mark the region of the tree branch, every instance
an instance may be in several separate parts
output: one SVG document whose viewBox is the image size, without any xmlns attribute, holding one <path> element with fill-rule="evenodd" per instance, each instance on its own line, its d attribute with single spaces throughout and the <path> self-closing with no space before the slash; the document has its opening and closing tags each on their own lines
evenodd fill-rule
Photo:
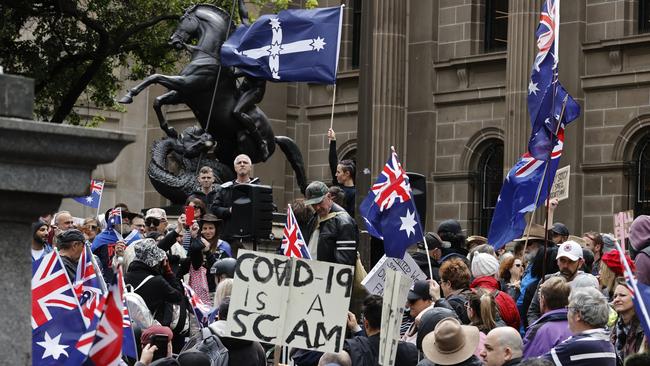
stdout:
<svg viewBox="0 0 650 366">
<path fill-rule="evenodd" d="M 120 45 L 126 42 L 127 39 L 131 37 L 131 36 L 140 32 L 147 28 L 151 27 L 164 20 L 175 20 L 179 18 L 179 16 L 174 14 L 167 14 L 154 17 L 144 22 L 135 25 L 127 29 L 118 36 L 116 37 L 115 42 L 116 48 L 119 48 Z"/>
</svg>

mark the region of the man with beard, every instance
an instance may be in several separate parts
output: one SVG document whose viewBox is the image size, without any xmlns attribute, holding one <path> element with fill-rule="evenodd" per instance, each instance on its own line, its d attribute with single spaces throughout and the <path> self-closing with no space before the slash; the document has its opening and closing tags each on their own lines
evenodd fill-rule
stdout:
<svg viewBox="0 0 650 366">
<path fill-rule="evenodd" d="M 577 275 L 585 272 L 579 270 L 583 265 L 584 263 L 582 247 L 575 241 L 567 241 L 558 246 L 556 260 L 560 271 L 544 276 L 545 280 L 552 277 L 562 276 L 569 284 Z M 539 318 L 541 314 L 538 291 L 535 291 L 532 301 L 527 313 L 528 324 L 531 324 Z"/>
<path fill-rule="evenodd" d="M 536 224 L 532 224 L 528 235 L 516 240 L 516 247 L 521 245 L 523 252 L 524 258 L 527 265 L 520 284 L 520 295 L 516 302 L 524 328 L 528 325 L 526 316 L 529 306 L 533 298 L 533 293 L 536 289 L 544 269 L 555 271 L 548 266 L 544 268 L 545 258 L 544 249 L 546 245 L 546 256 L 552 258 L 556 246 L 550 241 L 546 241 L 545 236 L 546 234 L 543 226 Z"/>
<path fill-rule="evenodd" d="M 92 243 L 91 249 L 94 255 L 98 258 L 104 279 L 111 279 L 113 276 L 113 270 L 111 264 L 116 253 L 121 256 L 127 245 L 141 238 L 138 230 L 131 230 L 130 220 L 123 220 L 123 222 L 112 227 L 108 227 L 96 236 Z M 129 235 L 134 231 L 136 232 L 132 235 Z M 109 209 L 107 213 L 113 210 Z M 108 215 L 106 215 L 107 219 L 108 222 Z"/>
<path fill-rule="evenodd" d="M 41 221 L 38 221 L 31 224 L 33 237 L 32 235 L 31 253 L 32 251 L 32 262 L 38 260 L 43 256 L 49 253 L 53 250 L 51 245 L 47 243 L 47 239 L 49 232 L 49 228 L 47 224 Z"/>
</svg>

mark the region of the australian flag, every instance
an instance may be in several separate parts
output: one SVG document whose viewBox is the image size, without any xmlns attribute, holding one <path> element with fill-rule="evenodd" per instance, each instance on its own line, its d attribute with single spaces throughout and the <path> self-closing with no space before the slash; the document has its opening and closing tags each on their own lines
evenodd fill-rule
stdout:
<svg viewBox="0 0 650 366">
<path fill-rule="evenodd" d="M 71 283 L 57 252 L 55 251 L 43 256 L 32 264 L 32 365 L 80 365 L 87 356 L 75 346 L 85 332 L 86 328 L 79 305 Z"/>
<path fill-rule="evenodd" d="M 194 313 L 196 317 L 198 323 L 201 328 L 207 326 L 214 321 L 216 317 L 218 312 L 218 308 L 212 308 L 207 304 L 203 302 L 191 287 L 184 283 L 185 294 L 191 305 Z"/>
<path fill-rule="evenodd" d="M 224 66 L 234 66 L 252 77 L 277 82 L 309 82 L 335 84 L 339 53 L 342 19 L 342 7 L 333 7 L 307 10 L 295 9 L 281 11 L 277 14 L 263 15 L 250 26 L 241 26 L 226 40 L 221 49 L 221 61 Z"/>
<path fill-rule="evenodd" d="M 525 214 L 534 210 L 548 197 L 548 186 L 554 179 L 559 163 L 563 148 L 564 136 L 564 130 L 562 126 L 558 133 L 558 138 L 552 153 L 550 162 L 536 159 L 528 152 L 522 155 L 519 160 L 509 172 L 503 184 L 497 201 L 488 235 L 488 242 L 497 250 L 509 242 L 522 236 L 526 225 Z M 540 192 L 539 200 L 535 202 L 539 184 L 544 179 Z M 545 164 L 549 164 L 545 178 L 544 173 Z"/>
<path fill-rule="evenodd" d="M 72 198 L 76 201 L 86 206 L 97 209 L 100 205 L 102 194 L 104 187 L 104 182 L 100 180 L 96 180 L 92 179 L 90 185 L 90 195 L 85 197 L 78 197 Z"/>
<path fill-rule="evenodd" d="M 360 212 L 365 221 L 367 230 L 372 236 L 383 239 L 386 256 L 402 259 L 407 248 L 411 245 L 423 240 L 423 232 L 420 224 L 420 220 L 413 200 L 408 176 L 400 164 L 395 150 L 391 147 L 392 152 L 379 177 L 360 206 Z"/>
<path fill-rule="evenodd" d="M 528 87 L 528 107 L 532 130 L 528 146 L 530 155 L 539 160 L 549 160 L 557 138 L 558 123 L 567 124 L 577 118 L 580 113 L 580 107 L 561 85 L 558 79 L 558 63 L 559 57 L 556 53 L 556 37 L 559 27 L 556 10 L 559 0 L 545 0 L 542 6 L 539 24 L 536 33 L 538 51 L 535 58 Z M 559 121 L 561 115 L 562 121 Z"/>
<path fill-rule="evenodd" d="M 284 228 L 281 248 L 285 256 L 307 259 L 311 259 L 310 253 L 300 229 L 298 225 L 291 207 L 291 205 L 288 205 L 287 214 L 287 221 Z"/>
</svg>

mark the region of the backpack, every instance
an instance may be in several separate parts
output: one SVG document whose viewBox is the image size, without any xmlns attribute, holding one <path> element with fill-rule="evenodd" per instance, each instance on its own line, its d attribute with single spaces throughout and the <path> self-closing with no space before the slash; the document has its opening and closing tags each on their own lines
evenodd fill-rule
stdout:
<svg viewBox="0 0 650 366">
<path fill-rule="evenodd" d="M 141 329 L 146 329 L 153 325 L 158 325 L 158 322 L 154 318 L 147 306 L 146 303 L 140 295 L 135 292 L 153 277 L 152 275 L 148 275 L 135 289 L 130 285 L 126 285 L 124 295 L 132 324 Z"/>
<path fill-rule="evenodd" d="M 211 366 L 229 366 L 229 358 L 228 349 L 223 344 L 217 335 L 208 327 L 203 327 L 199 333 L 192 337 L 190 339 L 186 344 L 181 351 L 181 353 L 188 351 L 197 351 L 205 354 L 211 359 Z"/>
</svg>

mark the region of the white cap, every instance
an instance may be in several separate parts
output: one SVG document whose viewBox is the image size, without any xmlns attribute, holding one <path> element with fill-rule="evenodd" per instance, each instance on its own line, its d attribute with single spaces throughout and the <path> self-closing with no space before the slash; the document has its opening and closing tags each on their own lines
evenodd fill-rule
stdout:
<svg viewBox="0 0 650 366">
<path fill-rule="evenodd" d="M 577 242 L 569 240 L 561 244 L 558 249 L 558 253 L 556 259 L 563 257 L 567 257 L 572 261 L 577 261 L 583 257 L 583 251 L 581 246 Z"/>
</svg>

